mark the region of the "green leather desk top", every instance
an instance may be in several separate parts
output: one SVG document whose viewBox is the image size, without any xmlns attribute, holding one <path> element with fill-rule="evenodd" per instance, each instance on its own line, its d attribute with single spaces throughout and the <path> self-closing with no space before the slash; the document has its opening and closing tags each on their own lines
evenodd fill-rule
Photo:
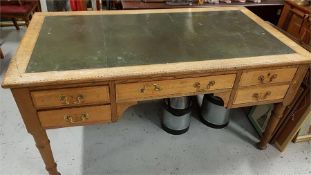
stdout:
<svg viewBox="0 0 311 175">
<path fill-rule="evenodd" d="M 295 52 L 276 38 L 241 12 L 236 10 L 232 11 L 216 11 L 185 13 L 165 13 L 143 14 L 119 15 L 98 15 L 76 16 L 46 16 L 44 22 L 26 70 L 27 73 L 36 72 L 58 71 L 99 68 L 170 63 L 208 60 L 238 58 L 257 56 L 287 54 Z"/>
</svg>

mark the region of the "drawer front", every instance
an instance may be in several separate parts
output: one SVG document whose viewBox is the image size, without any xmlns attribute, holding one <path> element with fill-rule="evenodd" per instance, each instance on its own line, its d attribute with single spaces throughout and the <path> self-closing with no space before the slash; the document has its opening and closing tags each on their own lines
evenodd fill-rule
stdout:
<svg viewBox="0 0 311 175">
<path fill-rule="evenodd" d="M 256 85 L 273 83 L 286 82 L 290 82 L 293 78 L 296 72 L 297 68 L 283 68 L 281 69 L 266 70 L 250 71 L 244 72 L 241 77 L 240 84 L 240 86 L 247 86 Z"/>
<path fill-rule="evenodd" d="M 65 89 L 47 90 L 39 91 L 35 91 L 31 92 L 31 93 L 35 107 L 41 109 L 39 108 L 57 107 L 76 106 L 88 104 L 100 104 L 109 102 L 109 88 L 106 86 L 96 86 L 92 87 L 70 88 Z"/>
<path fill-rule="evenodd" d="M 167 80 L 147 82 L 143 82 L 123 84 L 116 84 L 116 97 L 118 102 L 125 101 L 135 101 L 145 99 L 163 98 L 165 97 L 177 95 L 187 95 L 195 93 L 203 93 L 221 89 L 227 89 L 232 88 L 236 75 L 234 74 L 229 74 L 225 75 L 221 75 L 202 77 L 192 78 L 188 78 L 171 80 Z"/>
<path fill-rule="evenodd" d="M 66 108 L 57 110 L 39 111 L 38 114 L 41 124 L 43 128 L 57 128 L 71 126 L 84 125 L 102 122 L 102 123 L 111 121 L 111 110 L 110 105 L 101 105 L 99 106 L 82 107 L 70 108 Z"/>
<path fill-rule="evenodd" d="M 234 104 L 253 103 L 264 101 L 277 100 L 284 98 L 285 95 L 289 86 L 290 85 L 283 85 L 281 86 L 260 87 L 248 88 L 242 89 L 238 89 L 237 94 L 235 99 Z"/>
</svg>

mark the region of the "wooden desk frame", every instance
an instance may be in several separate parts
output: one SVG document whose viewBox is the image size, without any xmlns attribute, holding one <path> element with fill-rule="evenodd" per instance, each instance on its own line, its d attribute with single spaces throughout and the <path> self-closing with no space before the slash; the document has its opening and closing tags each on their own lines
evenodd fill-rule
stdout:
<svg viewBox="0 0 311 175">
<path fill-rule="evenodd" d="M 109 93 L 111 112 L 111 122 L 117 121 L 125 110 L 130 106 L 141 100 L 154 99 L 177 96 L 193 95 L 205 93 L 213 93 L 221 97 L 225 102 L 226 108 L 235 108 L 245 106 L 251 106 L 261 104 L 276 103 L 275 109 L 261 140 L 257 145 L 259 149 L 265 149 L 270 139 L 273 132 L 282 116 L 285 109 L 293 99 L 311 62 L 311 54 L 248 10 L 242 7 L 221 7 L 219 8 L 175 9 L 161 10 L 113 11 L 69 12 L 45 13 L 36 13 L 33 18 L 21 43 L 15 56 L 12 60 L 3 82 L 2 86 L 5 88 L 10 88 L 20 111 L 28 132 L 33 135 L 37 147 L 40 152 L 49 174 L 54 175 L 59 174 L 57 170 L 57 166 L 54 160 L 46 130 L 42 125 L 38 115 L 40 109 L 36 108 L 33 99 L 32 92 L 43 90 L 54 90 L 66 88 L 84 87 L 86 86 L 93 87 L 101 85 L 109 87 Z M 30 58 L 44 20 L 45 16 L 70 15 L 103 15 L 152 13 L 216 11 L 221 11 L 223 10 L 240 10 L 246 15 L 296 52 L 292 54 L 260 56 L 259 57 L 237 58 L 228 59 L 165 64 L 124 67 L 106 68 L 34 73 L 25 73 Z M 168 80 L 176 80 L 186 78 L 194 78 L 209 76 L 224 75 L 227 74 L 236 74 L 231 88 L 227 89 L 221 89 L 182 93 L 147 97 L 122 101 L 117 99 L 117 86 L 120 84 L 135 83 Z M 234 104 L 238 89 L 244 89 L 238 86 L 242 75 L 247 72 L 259 70 L 268 71 L 272 69 L 281 69 L 284 68 L 297 68 L 293 78 L 287 82 L 277 82 L 272 84 L 268 83 L 251 86 L 253 88 L 263 88 L 280 85 L 288 84 L 288 90 L 282 99 L 267 100 L 240 104 Z"/>
</svg>

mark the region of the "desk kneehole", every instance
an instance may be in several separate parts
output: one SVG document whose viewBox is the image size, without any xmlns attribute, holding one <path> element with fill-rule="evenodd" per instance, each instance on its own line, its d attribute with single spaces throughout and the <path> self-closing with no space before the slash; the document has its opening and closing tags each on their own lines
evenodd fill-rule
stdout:
<svg viewBox="0 0 311 175">
<path fill-rule="evenodd" d="M 151 99 L 160 98 L 170 97 L 175 96 L 183 96 L 200 93 L 212 92 L 216 90 L 221 90 L 232 89 L 236 75 L 237 74 L 228 74 L 224 75 L 220 75 L 200 77 L 189 78 L 185 78 L 170 80 L 164 80 L 144 82 L 131 83 L 117 84 L 116 87 L 116 98 L 117 102 L 135 101 Z"/>
<path fill-rule="evenodd" d="M 261 102 L 265 102 L 265 101 L 269 102 L 270 101 L 283 99 L 289 87 L 289 85 L 278 85 L 278 86 L 258 87 L 239 88 L 237 91 L 236 97 L 233 104 L 255 103 Z"/>
<path fill-rule="evenodd" d="M 49 108 L 58 107 L 65 107 L 85 105 L 100 104 L 102 104 L 109 103 L 110 99 L 109 98 L 109 90 L 108 86 L 94 86 L 90 87 L 69 88 L 59 89 L 46 90 L 32 91 L 31 93 L 34 104 L 37 109 Z"/>
<path fill-rule="evenodd" d="M 72 126 L 85 125 L 99 123 L 104 123 L 111 122 L 111 109 L 110 105 L 101 105 L 97 106 L 81 107 L 59 109 L 55 110 L 39 111 L 38 114 L 41 124 L 43 128 L 56 128 Z"/>
</svg>

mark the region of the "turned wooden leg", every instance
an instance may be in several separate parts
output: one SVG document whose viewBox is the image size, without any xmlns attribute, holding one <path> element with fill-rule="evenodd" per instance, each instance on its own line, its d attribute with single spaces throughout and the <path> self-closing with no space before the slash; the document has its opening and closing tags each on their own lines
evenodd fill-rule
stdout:
<svg viewBox="0 0 311 175">
<path fill-rule="evenodd" d="M 268 124 L 263 134 L 263 136 L 257 146 L 260 150 L 266 149 L 267 145 L 271 138 L 274 131 L 278 125 L 279 122 L 282 117 L 287 106 L 290 105 L 294 98 L 303 80 L 310 65 L 300 65 L 298 68 L 296 73 L 290 85 L 286 95 L 284 98 L 282 103 L 280 103 L 276 104 L 268 123 Z"/>
<path fill-rule="evenodd" d="M 32 99 L 28 88 L 22 88 L 20 89 L 11 89 L 12 92 L 17 105 L 21 114 L 27 130 L 30 134 L 32 134 L 38 149 L 44 162 L 49 175 L 59 175 L 59 174 L 57 170 L 57 166 L 54 159 L 50 145 L 48 137 L 44 128 L 41 127 L 41 124 L 39 119 L 37 115 L 37 111 L 33 105 Z"/>
<path fill-rule="evenodd" d="M 54 159 L 50 145 L 50 142 L 47 135 L 45 130 L 43 128 L 41 132 L 33 133 L 31 133 L 36 143 L 36 145 L 46 166 L 46 170 L 48 171 L 49 175 L 60 175 L 60 174 L 57 170 L 57 165 L 54 160 Z"/>
<path fill-rule="evenodd" d="M 286 108 L 287 107 L 282 104 L 284 103 L 280 103 L 276 104 L 274 109 L 270 118 L 267 126 L 259 143 L 257 143 L 257 147 L 262 150 L 266 149 L 267 147 L 267 145 L 270 140 L 272 136 L 273 131 L 274 131 L 278 124 L 280 120 L 283 116 L 283 114 Z"/>
</svg>

